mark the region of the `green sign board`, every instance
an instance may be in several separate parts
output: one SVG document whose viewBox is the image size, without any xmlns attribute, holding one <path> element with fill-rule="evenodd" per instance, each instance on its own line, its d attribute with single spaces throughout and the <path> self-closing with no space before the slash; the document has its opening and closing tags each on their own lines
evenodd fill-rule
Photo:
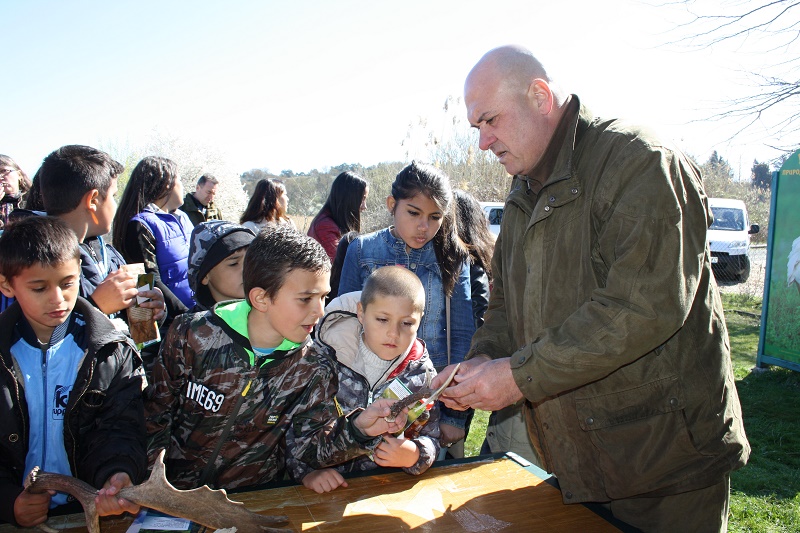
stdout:
<svg viewBox="0 0 800 533">
<path fill-rule="evenodd" d="M 766 274 L 757 365 L 761 367 L 768 365 L 776 365 L 800 371 L 800 149 L 784 163 L 779 171 L 773 174 L 771 206 L 767 252 Z"/>
</svg>

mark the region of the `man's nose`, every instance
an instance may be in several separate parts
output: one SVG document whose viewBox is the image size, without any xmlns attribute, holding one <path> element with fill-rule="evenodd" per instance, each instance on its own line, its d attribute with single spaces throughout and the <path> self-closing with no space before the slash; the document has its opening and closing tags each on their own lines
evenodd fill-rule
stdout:
<svg viewBox="0 0 800 533">
<path fill-rule="evenodd" d="M 483 128 L 481 127 L 479 137 L 479 146 L 481 150 L 488 150 L 491 145 L 495 142 L 496 138 L 493 134 L 491 134 Z"/>
</svg>

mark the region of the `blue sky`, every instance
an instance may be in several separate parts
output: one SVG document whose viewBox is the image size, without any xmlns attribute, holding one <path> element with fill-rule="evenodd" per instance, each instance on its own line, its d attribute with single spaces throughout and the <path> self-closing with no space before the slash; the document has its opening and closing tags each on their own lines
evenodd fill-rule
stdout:
<svg viewBox="0 0 800 533">
<path fill-rule="evenodd" d="M 502 44 L 517 43 L 532 49 L 568 90 L 577 93 L 595 114 L 605 117 L 621 116 L 651 127 L 703 161 L 715 149 L 747 174 L 754 158 L 765 160 L 776 155 L 761 139 L 745 138 L 725 143 L 733 130 L 702 120 L 714 102 L 740 93 L 737 71 L 758 61 L 739 50 L 703 50 L 694 52 L 659 46 L 670 39 L 664 33 L 679 15 L 671 8 L 658 8 L 631 0 L 537 2 L 529 0 L 440 0 L 392 2 L 351 0 L 275 2 L 143 1 L 0 1 L 4 74 L 0 103 L 4 125 L 0 131 L 0 152 L 12 156 L 32 176 L 43 156 L 63 144 L 87 144 L 103 148 L 141 145 L 158 132 L 219 149 L 238 173 L 251 168 L 303 171 L 346 163 L 371 164 L 408 157 L 402 144 L 411 124 L 427 118 L 429 124 L 441 123 L 445 98 L 462 94 L 464 76 L 485 51 Z"/>
</svg>

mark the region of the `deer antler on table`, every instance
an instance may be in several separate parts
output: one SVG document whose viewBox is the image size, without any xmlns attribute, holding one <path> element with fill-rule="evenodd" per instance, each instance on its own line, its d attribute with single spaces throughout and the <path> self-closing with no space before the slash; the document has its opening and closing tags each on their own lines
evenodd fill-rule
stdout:
<svg viewBox="0 0 800 533">
<path fill-rule="evenodd" d="M 163 459 L 165 453 L 163 449 L 157 458 L 149 479 L 140 485 L 130 486 L 121 489 L 118 496 L 144 507 L 163 512 L 176 517 L 185 518 L 201 525 L 218 529 L 231 528 L 238 533 L 291 533 L 290 529 L 277 529 L 271 526 L 285 525 L 288 521 L 287 516 L 264 516 L 249 511 L 244 504 L 230 500 L 224 490 L 213 490 L 206 486 L 191 490 L 178 490 L 167 481 Z M 32 470 L 25 482 L 25 490 L 35 494 L 50 490 L 54 490 L 72 495 L 82 504 L 86 518 L 86 523 L 89 533 L 100 533 L 99 520 L 94 500 L 99 492 L 88 484 L 74 477 L 40 471 L 37 467 Z"/>
</svg>

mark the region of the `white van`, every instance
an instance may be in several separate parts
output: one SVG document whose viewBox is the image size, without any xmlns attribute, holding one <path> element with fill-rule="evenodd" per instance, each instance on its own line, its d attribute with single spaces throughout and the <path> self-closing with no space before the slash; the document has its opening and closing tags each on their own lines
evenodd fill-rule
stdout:
<svg viewBox="0 0 800 533">
<path fill-rule="evenodd" d="M 760 229 L 757 224 L 750 224 L 746 207 L 743 201 L 735 199 L 709 198 L 709 203 L 714 220 L 708 231 L 708 239 L 713 270 L 718 279 L 742 282 L 746 281 L 750 272 L 750 235 L 758 233 Z"/>
</svg>

